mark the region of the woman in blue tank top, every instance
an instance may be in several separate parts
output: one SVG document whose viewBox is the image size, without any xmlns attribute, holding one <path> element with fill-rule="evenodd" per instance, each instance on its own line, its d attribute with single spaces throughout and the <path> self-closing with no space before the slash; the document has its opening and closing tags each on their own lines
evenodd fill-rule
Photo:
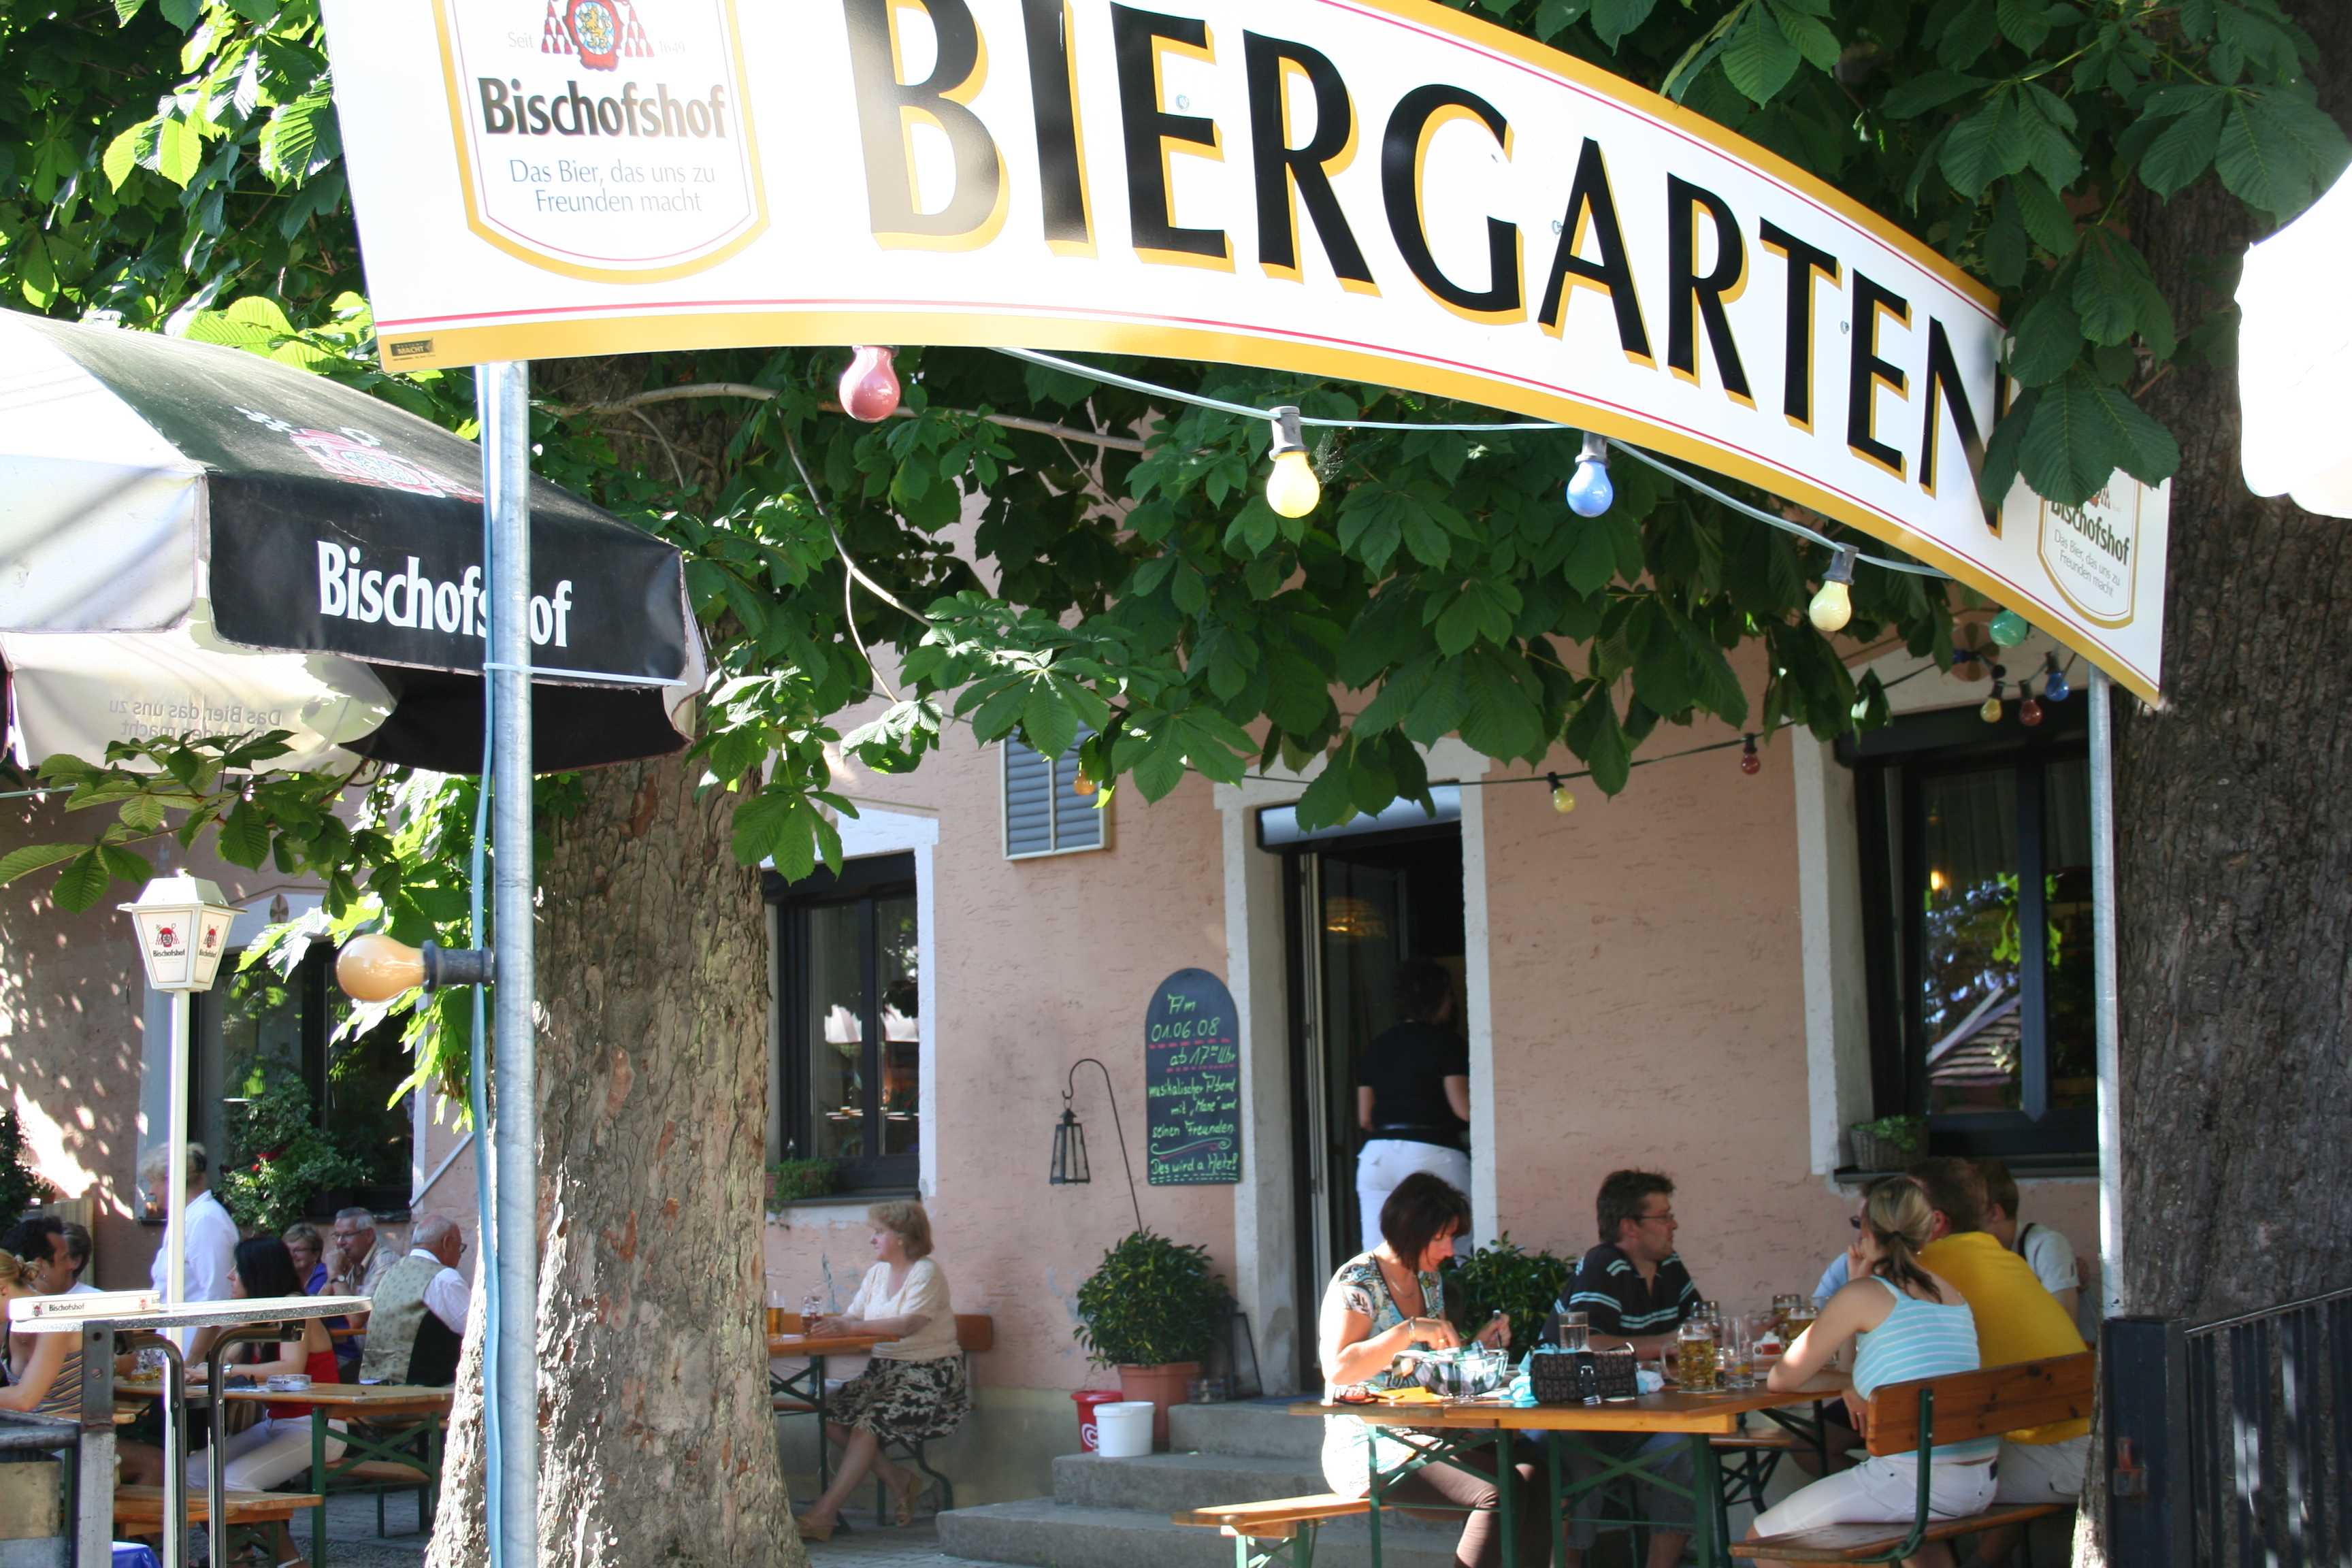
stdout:
<svg viewBox="0 0 2352 1568">
<path fill-rule="evenodd" d="M 1798 1338 L 1767 1380 L 1771 1389 L 1800 1389 L 1850 1342 L 1857 1344 L 1852 1386 L 1863 1400 L 1882 1385 L 1978 1370 L 1980 1361 L 1973 1314 L 1953 1285 L 1922 1268 L 1917 1254 L 1929 1239 L 1932 1212 L 1926 1192 L 1907 1175 L 1876 1183 L 1866 1194 L 1850 1260 L 1851 1280 L 1829 1300 L 1816 1322 Z M 1757 1518 L 1750 1539 L 1806 1531 L 1838 1522 L 1902 1522 L 1915 1517 L 1919 1464 L 1915 1455 L 1878 1457 L 1808 1486 Z M 1984 1511 L 1994 1502 L 1994 1439 L 1935 1447 L 1931 1457 L 1930 1503 L 1937 1517 L 1965 1517 Z M 1948 1548 L 1931 1543 L 1908 1563 L 1925 1568 L 1941 1568 L 1951 1562 Z"/>
</svg>

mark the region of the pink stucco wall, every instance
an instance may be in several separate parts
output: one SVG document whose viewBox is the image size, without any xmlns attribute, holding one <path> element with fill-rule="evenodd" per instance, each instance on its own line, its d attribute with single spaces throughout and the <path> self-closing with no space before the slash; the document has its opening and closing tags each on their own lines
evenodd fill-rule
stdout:
<svg viewBox="0 0 2352 1568">
<path fill-rule="evenodd" d="M 1048 1185 L 1052 1134 L 1071 1065 L 1091 1055 L 1110 1068 L 1147 1226 L 1181 1241 L 1206 1246 L 1230 1283 L 1233 1266 L 1233 1188 L 1144 1185 L 1142 1016 L 1153 984 L 1179 967 L 1226 968 L 1220 826 L 1205 782 L 1192 778 L 1156 805 L 1129 790 L 1115 800 L 1108 850 L 1011 862 L 1002 854 L 998 754 L 951 731 L 946 749 L 909 779 L 847 777 L 845 787 L 861 801 L 936 806 L 940 826 L 935 856 L 936 994 L 925 999 L 938 1034 L 938 1189 L 926 1199 L 957 1310 L 993 1316 L 997 1348 L 973 1366 L 983 1385 L 1082 1387 L 1095 1376 L 1070 1334 L 1075 1290 L 1108 1247 L 1132 1229 L 1135 1222 L 1101 1076 L 1089 1067 L 1077 1080 L 1075 1108 L 1085 1127 L 1094 1178 L 1087 1186 Z M 795 1305 L 827 1258 L 845 1300 L 869 1260 L 862 1206 L 803 1205 L 769 1231 L 769 1270 Z"/>
</svg>

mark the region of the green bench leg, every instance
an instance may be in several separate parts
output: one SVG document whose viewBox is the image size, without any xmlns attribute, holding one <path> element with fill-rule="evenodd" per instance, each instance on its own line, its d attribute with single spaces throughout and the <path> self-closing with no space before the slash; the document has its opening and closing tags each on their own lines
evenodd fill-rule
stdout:
<svg viewBox="0 0 2352 1568">
<path fill-rule="evenodd" d="M 1289 1568 L 1312 1568 L 1318 1523 L 1309 1520 L 1299 1524 L 1293 1538 L 1265 1546 L 1252 1537 L 1235 1535 L 1235 1568 L 1280 1568 L 1286 1563 Z"/>
</svg>

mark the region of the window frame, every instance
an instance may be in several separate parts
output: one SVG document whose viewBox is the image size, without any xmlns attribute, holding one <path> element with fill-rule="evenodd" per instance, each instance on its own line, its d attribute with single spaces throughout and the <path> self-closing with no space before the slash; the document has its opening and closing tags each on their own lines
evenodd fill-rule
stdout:
<svg viewBox="0 0 2352 1568">
<path fill-rule="evenodd" d="M 1005 860 L 1015 862 L 1032 861 L 1108 850 L 1111 847 L 1111 812 L 1108 805 L 1097 805 L 1093 798 L 1075 796 L 1067 785 L 1075 781 L 1078 746 L 1094 732 L 1082 725 L 1069 750 L 1061 756 L 1050 759 L 1012 735 L 998 742 L 999 770 L 1000 845 Z M 1048 768 L 1048 835 L 1051 847 L 1041 850 L 1014 850 L 1012 840 L 1011 799 L 1016 744 L 1030 756 L 1045 761 Z M 1095 843 L 1062 846 L 1063 812 L 1074 802 L 1084 802 L 1076 807 L 1093 815 L 1098 826 Z"/>
<path fill-rule="evenodd" d="M 1985 724 L 1974 706 L 1903 716 L 1881 730 L 1839 742 L 1840 760 L 1854 770 L 1873 1116 L 1927 1115 L 1928 1152 L 2060 1166 L 2091 1165 L 2096 1160 L 2096 1112 L 2094 1107 L 2053 1107 L 2044 873 L 2046 774 L 2053 763 L 2090 759 L 2085 703 L 2045 703 L 2042 725 Z M 1918 980 L 1927 918 L 1916 888 L 1898 885 L 1924 864 L 1926 782 L 2000 767 L 2015 774 L 2020 966 L 2020 1107 L 2016 1111 L 1927 1114 L 1927 1074 L 1913 1069 L 1914 1046 L 1924 1038 L 1924 999 Z M 1890 796 L 1901 821 L 1889 822 Z M 1889 852 L 1899 831 L 1900 850 Z"/>
<path fill-rule="evenodd" d="M 814 1047 L 804 999 L 810 916 L 816 910 L 858 905 L 862 994 L 860 1067 L 866 1148 L 878 1151 L 883 1145 L 881 995 L 877 906 L 886 898 L 919 899 L 918 858 L 911 850 L 847 859 L 837 875 L 822 867 L 798 883 L 789 884 L 773 872 L 766 873 L 763 890 L 779 913 L 774 982 L 779 1003 L 779 1031 L 782 1159 L 813 1157 L 814 1139 L 809 1098 L 814 1080 Z M 913 1194 L 919 1189 L 919 1143 L 929 1134 L 921 1121 L 918 1092 L 918 1151 L 897 1154 L 874 1153 L 836 1160 L 839 1191 L 863 1195 Z"/>
<path fill-rule="evenodd" d="M 244 1104 L 243 1098 L 230 1096 L 226 1080 L 226 1007 L 231 985 L 241 966 L 247 943 L 225 951 L 213 988 L 192 994 L 189 1127 L 213 1130 L 208 1136 L 215 1162 L 227 1158 L 232 1107 Z M 332 1028 L 330 982 L 334 951 L 325 942 L 315 942 L 286 981 L 297 1002 L 301 1077 L 311 1096 L 313 1126 L 325 1132 L 331 1110 Z M 406 1179 L 348 1188 L 358 1204 L 383 1216 L 407 1215 L 413 1197 Z M 331 1217 L 338 1205 L 331 1194 L 315 1194 L 305 1214 L 311 1220 Z M 415 1135 L 412 1117 L 410 1163 L 415 1163 Z"/>
</svg>

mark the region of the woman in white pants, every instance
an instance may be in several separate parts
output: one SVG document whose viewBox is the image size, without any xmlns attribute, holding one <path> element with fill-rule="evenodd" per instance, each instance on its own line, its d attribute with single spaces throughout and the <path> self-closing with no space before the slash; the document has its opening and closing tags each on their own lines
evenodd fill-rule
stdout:
<svg viewBox="0 0 2352 1568">
<path fill-rule="evenodd" d="M 1453 978 L 1444 967 L 1429 960 L 1412 960 L 1401 966 L 1394 986 L 1399 1021 L 1368 1044 L 1360 1061 L 1357 1090 L 1359 1124 L 1367 1136 L 1358 1157 L 1357 1184 L 1363 1248 L 1369 1252 L 1381 1244 L 1379 1217 L 1387 1197 L 1408 1175 L 1425 1171 L 1465 1194 L 1471 1190 L 1471 1163 L 1465 1148 L 1469 1103 L 1466 1044 L 1454 1029 Z M 1455 1237 L 1457 1249 L 1466 1253 L 1473 1244 L 1466 1231 Z"/>
<path fill-rule="evenodd" d="M 265 1491 L 309 1472 L 311 1460 L 310 1408 L 302 1404 L 270 1404 L 254 1426 L 225 1438 L 223 1484 L 228 1490 Z M 235 1362 L 224 1368 L 225 1379 L 257 1381 L 281 1373 L 307 1373 L 315 1384 L 341 1381 L 331 1336 L 320 1319 L 304 1320 L 300 1338 L 281 1343 L 239 1344 L 230 1353 L 264 1359 Z M 289 1247 L 278 1237 L 261 1237 L 239 1242 L 229 1283 L 235 1299 L 267 1299 L 303 1295 Z M 276 1524 L 274 1546 L 280 1568 L 303 1563 L 283 1521 Z M 188 1459 L 188 1479 L 192 1491 L 209 1485 L 209 1457 L 200 1452 Z M 340 1459 L 344 1448 L 334 1422 L 324 1447 L 328 1463 Z M 210 1346 L 200 1337 L 192 1363 Z"/>
</svg>

